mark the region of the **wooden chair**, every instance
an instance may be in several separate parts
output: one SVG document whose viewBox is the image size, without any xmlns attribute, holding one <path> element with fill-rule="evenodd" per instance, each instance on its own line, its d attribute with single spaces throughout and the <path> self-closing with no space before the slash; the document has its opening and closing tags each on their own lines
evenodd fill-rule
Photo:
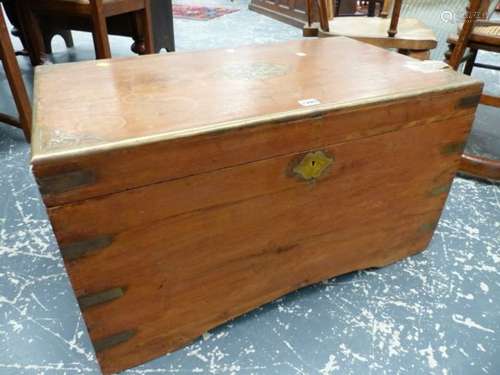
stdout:
<svg viewBox="0 0 500 375">
<path fill-rule="evenodd" d="M 4 4 L 4 9 L 8 19 L 13 27 L 11 30 L 11 35 L 20 38 L 23 47 L 23 51 L 16 51 L 16 55 L 28 55 L 29 46 L 25 39 L 25 36 L 22 31 L 18 14 L 18 10 L 15 3 L 15 0 L 0 0 Z M 60 35 L 68 48 L 73 47 L 73 40 L 72 35 L 70 30 L 65 30 L 54 28 L 50 30 L 51 36 Z M 45 53 L 52 53 L 50 42 L 46 37 L 44 32 L 44 40 L 46 49 Z"/>
<path fill-rule="evenodd" d="M 96 55 L 97 59 L 110 58 L 111 54 L 108 35 L 107 20 L 111 17 L 126 14 L 130 14 L 140 26 L 144 42 L 144 51 L 138 51 L 142 53 L 154 53 L 152 30 L 151 21 L 150 0 L 20 0 L 28 4 L 24 9 L 25 13 L 29 13 L 28 18 L 32 20 L 39 20 L 45 17 L 56 17 L 64 19 L 67 29 L 80 30 L 87 30 L 89 23 L 92 31 Z M 40 23 L 35 22 L 31 31 L 31 36 L 43 44 Z"/>
<path fill-rule="evenodd" d="M 7 114 L 0 113 L 0 121 L 22 129 L 28 142 L 30 141 L 31 125 L 31 106 L 16 58 L 4 17 L 2 7 L 0 4 L 0 59 L 4 68 L 5 72 L 19 115 L 19 120 Z"/>
<path fill-rule="evenodd" d="M 428 59 L 430 54 L 430 50 L 437 46 L 437 40 L 432 30 L 416 19 L 406 18 L 400 18 L 400 12 L 403 0 L 387 1 L 382 5 L 382 14 L 387 14 L 389 5 L 393 6 L 391 18 L 379 17 L 334 17 L 329 20 L 327 10 L 329 0 L 307 0 L 308 10 L 314 9 L 314 1 L 316 1 L 319 12 L 319 30 L 318 35 L 321 37 L 328 37 L 345 36 L 384 48 L 392 48 L 396 49 L 401 53 L 420 59 Z M 313 28 L 312 23 L 312 17 L 310 17 L 308 27 Z"/>
<path fill-rule="evenodd" d="M 458 35 L 453 35 L 448 38 L 450 50 L 446 57 L 448 63 L 453 69 L 458 70 L 461 64 L 465 61 L 464 73 L 470 75 L 474 67 L 479 67 L 489 69 L 500 70 L 500 66 L 495 66 L 486 64 L 476 63 L 476 58 L 478 50 L 484 50 L 500 54 L 500 22 L 478 20 L 478 16 L 484 13 L 488 8 L 489 2 L 484 0 L 471 0 L 466 21 L 460 26 Z M 478 178 L 493 180 L 500 180 L 500 160 L 494 160 L 471 155 L 465 153 L 462 157 L 460 170 L 463 174 Z M 500 97 L 484 94 L 480 97 L 480 103 L 489 106 L 500 108 Z M 465 55 L 467 48 L 469 48 L 469 54 Z"/>
</svg>

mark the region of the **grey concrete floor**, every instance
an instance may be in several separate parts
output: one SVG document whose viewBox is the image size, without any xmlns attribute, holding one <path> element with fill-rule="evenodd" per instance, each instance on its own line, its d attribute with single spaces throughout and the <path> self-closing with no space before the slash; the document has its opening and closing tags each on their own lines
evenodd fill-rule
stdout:
<svg viewBox="0 0 500 375">
<path fill-rule="evenodd" d="M 401 374 L 500 374 L 500 186 L 456 178 L 436 233 L 428 249 L 422 253 L 385 268 L 351 273 L 293 293 L 205 334 L 186 348 L 125 372 L 129 374 Z M 93 351 L 39 195 L 29 168 L 29 149 L 18 130 L 0 124 L 0 374 L 100 374 Z M 248 11 L 245 2 L 222 2 L 213 0 L 212 4 L 243 8 L 239 12 L 208 22 L 175 20 L 177 50 L 229 47 L 253 43 L 270 43 L 302 37 L 299 30 Z M 477 153 L 500 155 L 500 133 L 493 126 L 500 124 L 500 113 L 481 107 L 469 147 Z M 89 34 L 75 33 L 75 49 L 66 50 L 59 39 L 54 41 L 53 62 L 93 59 L 92 43 Z M 438 23 L 444 2 L 436 1 L 427 13 L 422 9 L 429 6 L 429 0 L 407 0 L 404 12 L 425 17 L 442 37 L 452 26 Z M 3 74 L 0 71 L 0 110 L 15 113 Z M 474 74 L 487 81 L 487 90 L 500 93 L 499 74 L 478 69 Z M 129 56 L 130 41 L 123 38 L 112 38 L 113 56 Z M 27 85 L 31 87 L 33 72 L 26 59 L 19 58 Z M 499 58 L 485 53 L 479 58 L 499 63 Z M 442 43 L 433 56 L 440 59 L 445 47 Z"/>
</svg>

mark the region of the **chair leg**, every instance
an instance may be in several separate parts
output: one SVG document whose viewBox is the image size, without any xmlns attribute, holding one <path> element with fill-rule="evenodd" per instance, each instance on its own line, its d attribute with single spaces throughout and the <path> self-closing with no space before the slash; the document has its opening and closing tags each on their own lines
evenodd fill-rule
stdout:
<svg viewBox="0 0 500 375">
<path fill-rule="evenodd" d="M 466 65 L 465 65 L 463 73 L 470 76 L 472 73 L 477 56 L 478 51 L 479 50 L 470 48 L 470 52 L 471 56 L 467 59 Z"/>
<path fill-rule="evenodd" d="M 150 0 L 145 0 L 145 5 L 144 10 L 141 11 L 142 15 L 143 22 L 143 31 L 145 42 L 145 54 L 154 54 L 154 47 L 152 27 L 151 9 Z"/>
<path fill-rule="evenodd" d="M 94 0 L 89 2 L 91 6 L 92 24 L 92 31 L 96 55 L 96 59 L 102 59 L 111 58 L 111 53 L 110 49 L 109 38 L 107 28 L 106 19 L 103 13 L 102 4 L 102 0 Z"/>
<path fill-rule="evenodd" d="M 14 50 L 10 40 L 9 34 L 6 26 L 1 7 L 0 8 L 0 55 L 5 71 L 20 118 L 20 124 L 28 142 L 30 141 L 31 129 L 31 107 L 18 64 L 16 59 Z"/>
<path fill-rule="evenodd" d="M 375 16 L 376 6 L 376 1 L 374 0 L 369 0 L 368 5 L 368 17 L 373 17 Z"/>
<path fill-rule="evenodd" d="M 62 37 L 67 48 L 72 48 L 74 45 L 73 39 L 72 37 L 71 30 L 55 30 L 51 28 L 47 30 L 43 30 L 43 36 L 45 48 L 45 53 L 50 54 L 53 52 L 51 44 L 52 40 L 55 35 L 59 35 Z"/>
<path fill-rule="evenodd" d="M 63 39 L 67 48 L 71 48 L 74 47 L 74 43 L 72 35 L 71 30 L 63 30 L 59 32 L 59 33 Z"/>
<path fill-rule="evenodd" d="M 27 48 L 31 63 L 34 66 L 43 64 L 46 57 L 45 54 L 45 48 L 43 38 L 38 19 L 31 9 L 28 1 L 16 1 L 16 8 L 20 25 L 20 29 L 22 32 L 22 39 L 26 45 L 25 48 Z"/>
<path fill-rule="evenodd" d="M 52 39 L 54 35 L 55 34 L 49 33 L 45 33 L 44 31 L 43 36 L 45 48 L 45 53 L 48 54 L 52 54 L 53 50 L 52 49 Z"/>
<path fill-rule="evenodd" d="M 380 17 L 385 18 L 387 18 L 390 12 L 390 9 L 392 9 L 393 1 L 394 0 L 384 0 L 383 2 L 382 9 L 380 13 Z"/>
<path fill-rule="evenodd" d="M 392 12 L 391 18 L 390 27 L 388 31 L 388 36 L 391 37 L 395 37 L 398 31 L 398 27 L 400 15 L 402 4 L 402 0 L 394 0 L 394 6 Z"/>
<path fill-rule="evenodd" d="M 132 18 L 133 30 L 134 28 L 133 36 L 134 42 L 131 47 L 131 51 L 135 53 L 140 55 L 147 54 L 155 54 L 152 28 L 151 9 L 150 0 L 144 0 L 144 9 L 135 12 L 131 14 Z"/>
</svg>

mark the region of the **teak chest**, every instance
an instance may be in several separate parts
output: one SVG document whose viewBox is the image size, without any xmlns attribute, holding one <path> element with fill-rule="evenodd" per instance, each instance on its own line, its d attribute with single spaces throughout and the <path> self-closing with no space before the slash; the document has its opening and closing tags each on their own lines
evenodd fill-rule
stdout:
<svg viewBox="0 0 500 375">
<path fill-rule="evenodd" d="M 424 249 L 433 235 L 472 123 L 482 85 L 474 79 L 397 54 L 341 37 L 242 48 L 46 66 L 36 70 L 35 107 L 32 166 L 103 372 L 109 373 L 137 365 L 185 345 L 209 329 L 297 288 L 358 269 L 382 266 Z"/>
</svg>

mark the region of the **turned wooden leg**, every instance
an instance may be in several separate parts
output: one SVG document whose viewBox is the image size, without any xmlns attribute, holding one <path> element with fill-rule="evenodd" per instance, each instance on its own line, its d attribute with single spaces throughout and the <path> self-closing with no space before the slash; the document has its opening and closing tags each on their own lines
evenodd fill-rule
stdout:
<svg viewBox="0 0 500 375">
<path fill-rule="evenodd" d="M 96 59 L 102 59 L 111 58 L 111 53 L 110 49 L 109 38 L 107 28 L 106 19 L 103 14 L 102 4 L 102 0 L 91 0 L 90 3 L 91 5 L 93 37 L 96 54 Z"/>
<path fill-rule="evenodd" d="M 150 4 L 149 0 L 145 0 L 145 9 L 135 12 L 134 11 L 133 17 L 133 25 L 134 29 L 133 36 L 134 42 L 131 47 L 132 52 L 139 54 L 139 55 L 155 53 L 153 37 L 152 26 L 151 11 Z"/>
<path fill-rule="evenodd" d="M 398 31 L 398 26 L 400 15 L 402 4 L 402 0 L 394 0 L 394 5 L 392 11 L 390 26 L 388 32 L 388 36 L 391 37 L 395 37 Z"/>
<path fill-rule="evenodd" d="M 15 55 L 14 51 L 5 22 L 1 6 L 0 7 L 0 56 L 6 75 L 19 115 L 19 124 L 23 131 L 28 142 L 30 141 L 31 127 L 31 107 L 21 74 Z M 15 120 L 9 116 L 0 117 L 10 124 L 14 125 L 18 125 Z"/>
</svg>

